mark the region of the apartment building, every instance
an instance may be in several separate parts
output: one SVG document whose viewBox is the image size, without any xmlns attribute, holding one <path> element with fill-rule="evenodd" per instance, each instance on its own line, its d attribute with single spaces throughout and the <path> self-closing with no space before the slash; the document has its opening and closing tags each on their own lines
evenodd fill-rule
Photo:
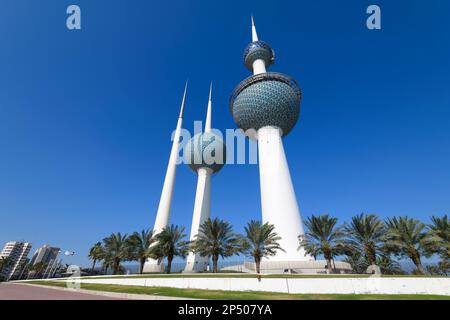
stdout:
<svg viewBox="0 0 450 320">
<path fill-rule="evenodd" d="M 20 241 L 12 241 L 6 243 L 1 253 L 0 254 L 0 258 L 9 258 L 10 260 L 9 264 L 4 267 L 1 271 L 1 275 L 7 280 L 13 279 L 19 277 L 21 272 L 25 265 L 27 261 L 27 257 L 32 247 L 31 243 Z"/>
</svg>

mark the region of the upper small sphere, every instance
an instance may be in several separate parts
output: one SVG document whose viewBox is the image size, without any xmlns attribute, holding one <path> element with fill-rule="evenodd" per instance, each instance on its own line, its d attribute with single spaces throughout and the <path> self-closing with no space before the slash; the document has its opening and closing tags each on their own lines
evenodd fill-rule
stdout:
<svg viewBox="0 0 450 320">
<path fill-rule="evenodd" d="M 186 162 L 196 174 L 200 168 L 209 168 L 214 173 L 219 171 L 224 165 L 226 161 L 226 148 L 224 143 L 220 137 L 212 132 L 206 132 L 197 134 L 189 140 L 185 148 L 184 156 Z"/>
<path fill-rule="evenodd" d="M 300 109 L 301 91 L 294 79 L 286 75 L 279 73 L 262 73 L 248 78 L 241 82 L 235 89 L 230 99 L 230 110 L 238 127 L 245 131 L 252 129 L 257 130 L 266 126 L 274 126 L 280 128 L 283 136 L 287 135 L 295 125 L 299 117 Z"/>
<path fill-rule="evenodd" d="M 245 49 L 243 57 L 245 66 L 251 71 L 253 70 L 253 62 L 257 60 L 257 59 L 261 59 L 265 61 L 266 67 L 274 63 L 274 51 L 266 42 L 258 40 L 250 43 Z"/>
</svg>

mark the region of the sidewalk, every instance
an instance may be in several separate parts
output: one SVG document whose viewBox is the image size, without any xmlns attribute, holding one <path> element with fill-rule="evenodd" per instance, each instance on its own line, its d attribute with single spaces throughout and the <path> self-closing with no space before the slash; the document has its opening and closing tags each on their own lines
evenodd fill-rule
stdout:
<svg viewBox="0 0 450 320">
<path fill-rule="evenodd" d="M 182 298 L 161 296 L 155 295 L 147 295 L 135 294 L 119 293 L 81 289 L 75 289 L 29 284 L 22 284 L 15 282 L 17 283 L 0 283 L 0 300 L 189 300 Z"/>
</svg>

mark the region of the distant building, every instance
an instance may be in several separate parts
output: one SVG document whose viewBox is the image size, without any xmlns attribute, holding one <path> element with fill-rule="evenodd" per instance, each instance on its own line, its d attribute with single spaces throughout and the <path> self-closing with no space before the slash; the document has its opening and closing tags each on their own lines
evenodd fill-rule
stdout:
<svg viewBox="0 0 450 320">
<path fill-rule="evenodd" d="M 12 241 L 7 243 L 6 243 L 1 253 L 0 254 L 0 258 L 8 258 L 12 261 L 1 271 L 1 275 L 7 280 L 14 278 L 19 276 L 26 263 L 29 252 L 32 246 L 29 242 L 16 241 Z"/>
<path fill-rule="evenodd" d="M 60 248 L 54 247 L 50 247 L 50 246 L 46 244 L 37 250 L 36 251 L 31 259 L 30 264 L 31 265 L 35 265 L 39 263 L 48 264 L 54 261 L 58 256 L 60 252 Z"/>
<path fill-rule="evenodd" d="M 31 259 L 29 263 L 29 266 L 27 274 L 27 279 L 46 278 L 52 276 L 55 272 L 60 263 L 58 260 L 58 256 L 61 251 L 60 248 L 48 246 L 47 244 L 36 250 Z"/>
</svg>

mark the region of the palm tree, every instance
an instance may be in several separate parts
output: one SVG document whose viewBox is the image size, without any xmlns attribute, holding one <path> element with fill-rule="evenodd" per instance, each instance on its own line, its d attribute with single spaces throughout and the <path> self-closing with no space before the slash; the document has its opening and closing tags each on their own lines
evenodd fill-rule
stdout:
<svg viewBox="0 0 450 320">
<path fill-rule="evenodd" d="M 428 267 L 426 268 L 428 272 L 429 273 L 433 275 L 440 275 L 445 276 L 449 275 L 450 269 L 450 261 L 449 260 L 445 261 L 440 261 L 438 264 L 426 266 Z"/>
<path fill-rule="evenodd" d="M 382 274 L 399 275 L 405 274 L 405 273 L 401 268 L 398 262 L 394 260 L 389 256 L 387 255 L 382 254 L 376 257 L 376 264 L 380 269 Z"/>
<path fill-rule="evenodd" d="M 385 247 L 386 251 L 400 257 L 407 257 L 411 259 L 417 268 L 418 272 L 425 275 L 425 271 L 420 260 L 422 255 L 428 256 L 427 249 L 428 240 L 427 239 L 427 234 L 425 231 L 425 225 L 417 220 L 404 216 L 401 217 L 387 218 L 386 223 L 387 229 L 385 239 Z"/>
<path fill-rule="evenodd" d="M 48 264 L 44 262 L 41 261 L 30 266 L 29 269 L 31 271 L 29 276 L 30 276 L 34 279 L 41 277 L 43 274 L 43 273 L 48 266 Z"/>
<path fill-rule="evenodd" d="M 130 260 L 130 255 L 131 257 L 127 234 L 122 235 L 119 231 L 118 233 L 112 234 L 110 236 L 103 239 L 105 251 L 105 256 L 108 261 L 110 261 L 110 265 L 113 269 L 113 274 L 118 274 L 121 269 L 120 263 L 125 260 Z"/>
<path fill-rule="evenodd" d="M 352 217 L 351 223 L 344 228 L 347 233 L 346 243 L 352 251 L 356 251 L 364 255 L 369 265 L 375 264 L 376 262 L 377 253 L 382 246 L 382 239 L 385 232 L 384 223 L 375 215 L 371 214 L 369 215 L 362 214 Z"/>
<path fill-rule="evenodd" d="M 105 255 L 105 251 L 101 243 L 102 242 L 97 242 L 89 251 L 88 257 L 93 260 L 93 264 L 91 269 L 91 273 L 93 273 L 95 266 L 96 262 L 100 260 L 104 259 Z"/>
<path fill-rule="evenodd" d="M 428 225 L 428 234 L 429 236 L 427 240 L 428 244 L 427 243 L 428 249 L 430 254 L 438 253 L 440 255 L 442 262 L 447 262 L 450 258 L 450 222 L 448 217 L 449 216 L 445 215 L 441 218 L 432 215 L 431 219 L 432 223 Z"/>
<path fill-rule="evenodd" d="M 326 214 L 326 215 L 315 216 L 313 215 L 305 221 L 305 226 L 308 228 L 304 238 L 299 237 L 300 243 L 300 247 L 303 247 L 308 254 L 323 254 L 325 259 L 327 262 L 327 273 L 330 273 L 332 269 L 332 263 L 333 257 L 343 253 L 345 248 L 344 239 L 345 233 L 342 227 L 337 227 L 337 219 Z"/>
<path fill-rule="evenodd" d="M 189 242 L 184 240 L 186 236 L 184 232 L 185 228 L 181 226 L 181 227 L 172 224 L 172 225 L 166 227 L 159 233 L 155 237 L 156 244 L 152 247 L 150 251 L 152 256 L 156 257 L 158 259 L 162 259 L 167 257 L 168 266 L 167 267 L 167 273 L 171 272 L 172 259 L 176 256 L 185 257 L 188 251 L 189 247 Z"/>
<path fill-rule="evenodd" d="M 10 257 L 0 257 L 0 273 L 4 270 L 2 269 L 9 267 L 12 263 L 12 261 Z"/>
<path fill-rule="evenodd" d="M 344 262 L 350 264 L 353 273 L 360 274 L 365 273 L 369 265 L 366 258 L 358 251 L 349 251 L 346 255 Z"/>
<path fill-rule="evenodd" d="M 145 262 L 151 255 L 151 246 L 155 240 L 153 236 L 153 230 L 147 229 L 149 230 L 143 230 L 139 233 L 140 232 L 134 232 L 129 238 L 129 243 L 131 248 L 132 256 L 133 260 L 139 261 L 140 265 L 140 273 L 142 275 Z"/>
<path fill-rule="evenodd" d="M 310 247 L 309 254 L 315 259 L 313 260 L 317 260 L 317 259 L 320 254 L 320 248 L 317 243 L 312 243 Z M 299 236 L 299 242 L 301 242 L 303 238 L 302 236 Z M 302 249 L 301 248 L 301 246 L 299 246 L 298 250 Z"/>
<path fill-rule="evenodd" d="M 212 257 L 213 267 L 213 272 L 217 273 L 217 266 L 219 255 L 223 258 L 231 256 L 239 252 L 241 248 L 241 242 L 239 237 L 233 233 L 232 227 L 228 222 L 215 218 L 214 220 L 208 219 L 200 226 L 199 233 L 191 245 L 191 249 L 194 253 L 198 253 L 203 257 Z"/>
<path fill-rule="evenodd" d="M 107 257 L 109 256 L 105 256 L 104 260 L 103 258 L 102 266 L 101 269 L 102 267 L 102 272 L 105 274 L 107 274 L 109 269 L 111 265 L 111 260 Z"/>
<path fill-rule="evenodd" d="M 374 264 L 379 267 L 382 274 L 400 275 L 405 273 L 401 268 L 398 262 L 394 261 L 389 255 L 380 254 L 376 256 L 376 260 Z M 344 261 L 350 264 L 352 268 L 353 273 L 360 274 L 365 273 L 367 269 L 370 265 L 366 257 L 356 250 L 347 255 Z"/>
<path fill-rule="evenodd" d="M 257 273 L 260 274 L 260 266 L 261 260 L 265 257 L 274 256 L 278 250 L 285 251 L 280 245 L 278 241 L 282 238 L 274 232 L 275 226 L 266 222 L 263 225 L 260 221 L 252 220 L 247 225 L 244 229 L 245 229 L 246 237 L 242 241 L 242 251 L 248 255 L 254 258 Z"/>
</svg>

